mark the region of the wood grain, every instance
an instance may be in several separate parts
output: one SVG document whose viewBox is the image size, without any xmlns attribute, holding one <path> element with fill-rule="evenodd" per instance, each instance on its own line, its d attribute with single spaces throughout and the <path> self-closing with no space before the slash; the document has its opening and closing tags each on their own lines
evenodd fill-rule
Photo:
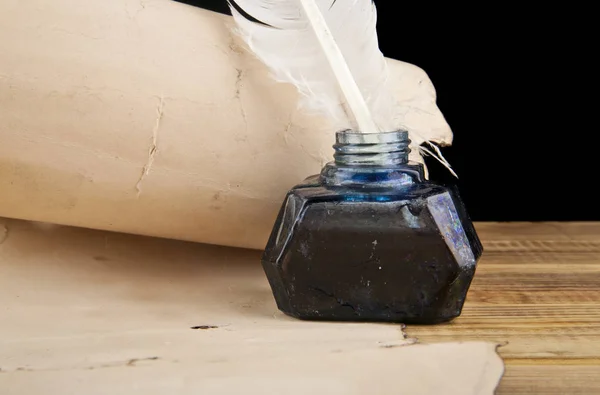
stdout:
<svg viewBox="0 0 600 395">
<path fill-rule="evenodd" d="M 499 352 L 506 364 L 506 372 L 498 389 L 497 394 L 600 394 L 600 222 L 566 223 L 478 223 L 477 228 L 484 245 L 485 251 L 473 282 L 461 317 L 448 324 L 433 326 L 408 326 L 408 335 L 417 337 L 424 343 L 476 340 L 502 342 Z"/>
<path fill-rule="evenodd" d="M 413 351 L 413 347 L 388 347 L 406 341 L 397 325 L 301 322 L 279 313 L 259 263 L 261 252 L 62 227 L 47 228 L 20 221 L 0 221 L 0 298 L 5 308 L 0 308 L 0 394 L 49 393 L 124 393 L 162 394 L 186 384 L 198 393 L 217 393 L 202 389 L 202 378 L 211 377 L 225 385 L 232 371 L 263 377 L 270 386 L 273 382 L 272 369 L 280 376 L 284 365 L 289 375 L 274 384 L 297 383 L 294 394 L 314 393 L 323 382 L 321 374 L 335 368 L 341 382 L 327 383 L 329 393 L 353 394 L 343 383 L 350 376 L 363 387 L 353 387 L 357 394 L 402 393 L 396 383 L 407 384 L 418 365 L 413 361 L 402 368 L 395 355 Z M 423 344 L 462 342 L 490 345 L 503 344 L 497 349 L 507 367 L 496 394 L 600 394 L 600 223 L 482 223 L 476 224 L 485 249 L 461 317 L 448 324 L 429 326 L 408 326 L 405 331 Z M 485 369 L 485 352 L 476 360 L 462 348 L 427 357 L 420 366 L 436 371 L 413 381 L 432 385 L 446 380 L 440 372 L 467 383 L 477 381 L 477 368 Z M 248 387 L 247 377 L 238 375 L 239 382 L 230 382 L 233 389 Z M 306 383 L 292 364 L 302 363 L 303 372 L 315 381 Z M 455 387 L 456 392 L 438 391 L 434 393 L 480 394 Z M 379 389 L 372 387 L 382 379 L 393 377 Z M 131 382 L 146 384 L 133 391 Z"/>
</svg>

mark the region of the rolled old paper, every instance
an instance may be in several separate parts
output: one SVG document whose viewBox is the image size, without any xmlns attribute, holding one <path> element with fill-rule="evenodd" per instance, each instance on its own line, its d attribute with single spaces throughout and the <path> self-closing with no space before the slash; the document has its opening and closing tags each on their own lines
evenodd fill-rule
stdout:
<svg viewBox="0 0 600 395">
<path fill-rule="evenodd" d="M 263 248 L 286 191 L 307 176 L 318 173 L 324 163 L 331 160 L 335 131 L 325 121 L 297 110 L 297 93 L 292 86 L 277 83 L 231 32 L 231 17 L 167 0 L 56 0 L 0 1 L 0 216 L 238 247 Z M 451 144 L 451 131 L 435 103 L 435 91 L 426 74 L 418 67 L 390 59 L 390 82 L 406 111 L 403 124 L 441 144 Z"/>
</svg>

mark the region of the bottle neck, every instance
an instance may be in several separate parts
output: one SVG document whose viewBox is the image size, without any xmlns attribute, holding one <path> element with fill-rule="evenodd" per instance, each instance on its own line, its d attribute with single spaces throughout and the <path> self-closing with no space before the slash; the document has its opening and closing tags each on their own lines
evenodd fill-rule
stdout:
<svg viewBox="0 0 600 395">
<path fill-rule="evenodd" d="M 336 134 L 336 143 L 333 147 L 335 151 L 334 157 L 336 165 L 343 166 L 375 166 L 386 167 L 400 165 L 408 163 L 408 157 L 410 150 L 409 146 L 410 142 L 407 131 L 397 131 L 393 132 L 366 134 L 343 131 Z"/>
<path fill-rule="evenodd" d="M 334 156 L 334 161 L 326 165 L 322 170 L 320 178 L 323 183 L 332 186 L 373 187 L 397 187 L 423 181 L 425 176 L 422 164 L 409 162 L 408 158 L 410 151 L 409 146 L 410 142 L 407 131 L 399 131 L 369 134 L 357 133 L 346 131 L 336 133 L 336 143 L 333 147 L 335 151 Z"/>
</svg>

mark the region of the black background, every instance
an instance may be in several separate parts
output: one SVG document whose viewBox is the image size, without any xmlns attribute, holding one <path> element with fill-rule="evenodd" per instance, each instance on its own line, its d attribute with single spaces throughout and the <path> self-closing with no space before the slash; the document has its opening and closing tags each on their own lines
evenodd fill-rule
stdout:
<svg viewBox="0 0 600 395">
<path fill-rule="evenodd" d="M 600 220 L 596 189 L 598 165 L 594 163 L 593 143 L 585 135 L 591 131 L 582 119 L 592 107 L 576 95 L 564 92 L 564 87 L 586 84 L 585 69 L 573 70 L 569 42 L 566 29 L 554 24 L 553 19 L 562 10 L 551 10 L 547 7 L 528 10 L 523 7 L 497 6 L 490 3 L 477 6 L 446 5 L 380 0 L 375 2 L 378 10 L 378 32 L 380 47 L 385 56 L 417 65 L 428 74 L 437 91 L 438 105 L 454 133 L 453 146 L 442 149 L 444 154 L 459 176 L 458 181 L 433 160 L 427 160 L 431 179 L 441 183 L 457 183 L 472 220 L 482 221 L 533 221 Z M 180 2 L 228 14 L 226 0 L 184 0 Z"/>
</svg>

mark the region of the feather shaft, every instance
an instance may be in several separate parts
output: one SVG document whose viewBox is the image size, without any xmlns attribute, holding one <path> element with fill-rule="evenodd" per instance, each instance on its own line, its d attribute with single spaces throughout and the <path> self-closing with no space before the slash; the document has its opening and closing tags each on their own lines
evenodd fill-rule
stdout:
<svg viewBox="0 0 600 395">
<path fill-rule="evenodd" d="M 373 120 L 371 113 L 341 51 L 336 42 L 318 6 L 314 0 L 299 0 L 302 7 L 321 47 L 335 77 L 342 93 L 351 113 L 357 124 L 360 132 L 365 133 L 376 133 L 380 131 Z"/>
</svg>

